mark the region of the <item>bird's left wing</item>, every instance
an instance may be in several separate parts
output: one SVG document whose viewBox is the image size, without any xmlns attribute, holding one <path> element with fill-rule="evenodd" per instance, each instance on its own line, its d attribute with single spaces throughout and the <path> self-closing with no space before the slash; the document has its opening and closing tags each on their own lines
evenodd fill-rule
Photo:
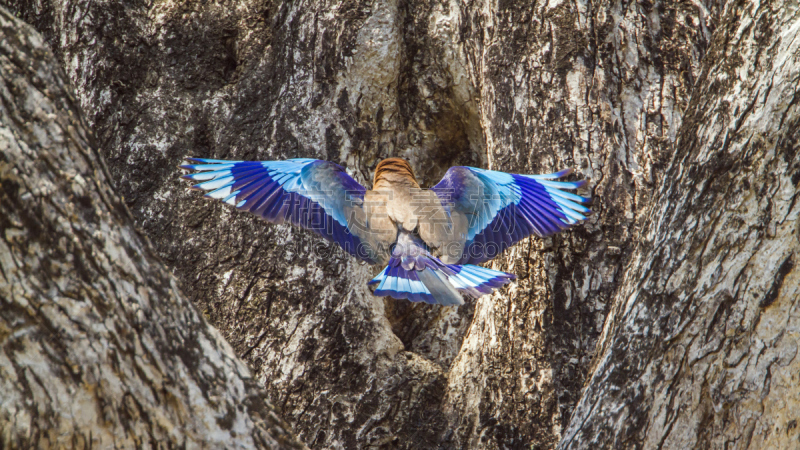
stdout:
<svg viewBox="0 0 800 450">
<path fill-rule="evenodd" d="M 443 255 L 443 260 L 452 264 L 477 264 L 494 258 L 511 245 L 530 235 L 549 236 L 567 228 L 585 219 L 591 211 L 583 205 L 591 200 L 565 191 L 585 186 L 585 181 L 572 182 L 554 181 L 571 173 L 570 169 L 553 174 L 539 175 L 520 175 L 469 167 L 453 167 L 447 172 L 442 180 L 431 189 L 439 198 L 445 207 L 450 219 L 450 228 L 442 227 L 435 228 L 436 234 L 431 237 L 423 236 L 427 243 L 434 242 Z"/>
<path fill-rule="evenodd" d="M 313 231 L 325 238 L 338 244 L 351 254 L 371 263 L 376 262 L 374 252 L 367 243 L 369 231 L 365 226 L 363 201 L 366 189 L 347 174 L 341 166 L 331 162 L 313 159 L 292 159 L 281 161 L 235 161 L 193 158 L 187 158 L 191 163 L 179 167 L 197 172 L 182 177 L 198 183 L 191 188 L 207 192 L 204 197 L 216 199 L 242 210 L 251 212 L 272 223 L 288 222 Z"/>
</svg>

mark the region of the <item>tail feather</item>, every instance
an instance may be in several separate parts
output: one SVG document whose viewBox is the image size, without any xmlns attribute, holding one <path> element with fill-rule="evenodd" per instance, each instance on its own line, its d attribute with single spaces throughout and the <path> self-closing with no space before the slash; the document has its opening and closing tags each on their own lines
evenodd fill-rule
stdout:
<svg viewBox="0 0 800 450">
<path fill-rule="evenodd" d="M 450 265 L 451 270 L 456 273 L 450 277 L 451 281 L 456 280 L 460 284 L 464 286 L 463 290 L 470 295 L 474 297 L 478 297 L 482 295 L 491 293 L 495 289 L 501 287 L 516 278 L 514 275 L 503 272 L 474 265 L 464 265 L 460 266 L 454 265 Z M 473 292 L 478 291 L 477 295 Z"/>
<path fill-rule="evenodd" d="M 374 284 L 379 283 L 374 292 L 375 296 L 389 296 L 400 299 L 407 299 L 414 302 L 424 301 L 428 303 L 440 303 L 437 298 L 445 299 L 440 294 L 442 289 L 433 283 L 427 283 L 422 280 L 426 278 L 422 271 L 408 270 L 399 265 L 393 266 L 390 260 L 390 264 L 379 274 L 367 284 Z M 445 304 L 454 304 L 452 303 L 442 303 Z"/>
<path fill-rule="evenodd" d="M 414 302 L 424 301 L 431 304 L 450 305 L 460 305 L 464 303 L 462 294 L 476 298 L 489 293 L 515 279 L 513 275 L 473 265 L 448 265 L 429 253 L 424 243 L 417 238 L 407 233 L 400 233 L 387 267 L 367 284 L 378 284 L 374 292 L 375 296 L 389 296 L 399 299 L 407 299 Z"/>
<path fill-rule="evenodd" d="M 429 254 L 425 261 L 413 265 L 403 264 L 401 258 L 391 258 L 386 268 L 367 284 L 379 284 L 373 294 L 377 296 L 389 296 L 400 299 L 407 299 L 413 302 L 424 301 L 431 304 L 452 305 L 460 305 L 464 303 L 462 295 L 476 298 L 489 293 L 515 279 L 514 275 L 473 265 L 446 265 Z"/>
<path fill-rule="evenodd" d="M 447 306 L 454 305 L 460 305 L 464 304 L 464 300 L 457 290 L 449 281 L 449 279 L 445 273 L 439 270 L 427 269 L 419 272 L 420 279 L 431 295 L 435 303 Z"/>
</svg>

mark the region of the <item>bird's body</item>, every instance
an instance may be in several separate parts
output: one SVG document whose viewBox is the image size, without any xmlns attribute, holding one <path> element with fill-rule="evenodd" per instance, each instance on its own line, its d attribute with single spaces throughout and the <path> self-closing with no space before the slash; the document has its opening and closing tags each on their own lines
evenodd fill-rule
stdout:
<svg viewBox="0 0 800 450">
<path fill-rule="evenodd" d="M 283 161 L 232 161 L 189 158 L 196 163 L 180 166 L 197 172 L 183 177 L 198 182 L 193 188 L 211 192 L 205 195 L 258 215 L 273 223 L 289 222 L 307 228 L 340 245 L 351 254 L 370 263 L 386 266 L 369 284 L 376 284 L 375 295 L 450 305 L 463 304 L 461 293 L 476 298 L 515 279 L 513 275 L 474 265 L 493 258 L 514 243 L 532 234 L 542 237 L 552 234 L 584 219 L 590 212 L 584 205 L 589 199 L 562 191 L 581 187 L 585 182 L 558 182 L 549 180 L 563 177 L 571 171 L 539 176 L 518 175 L 467 167 L 452 167 L 439 184 L 429 189 L 421 189 L 408 162 L 397 157 L 381 161 L 376 168 L 371 191 L 367 190 L 349 176 L 343 168 L 331 162 L 309 159 L 295 159 Z"/>
</svg>

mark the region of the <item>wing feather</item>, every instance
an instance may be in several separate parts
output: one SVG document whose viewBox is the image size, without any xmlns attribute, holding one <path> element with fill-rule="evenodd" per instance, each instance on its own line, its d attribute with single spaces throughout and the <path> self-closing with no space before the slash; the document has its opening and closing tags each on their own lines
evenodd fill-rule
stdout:
<svg viewBox="0 0 800 450">
<path fill-rule="evenodd" d="M 447 237 L 437 236 L 437 240 L 446 244 L 456 243 L 459 250 L 450 255 L 443 255 L 442 260 L 450 264 L 477 264 L 493 258 L 510 246 L 530 235 L 544 237 L 554 234 L 586 219 L 591 212 L 585 205 L 590 199 L 564 190 L 577 189 L 585 185 L 585 181 L 571 182 L 553 181 L 571 174 L 570 169 L 550 174 L 538 175 L 519 175 L 469 167 L 453 167 L 447 172 L 442 180 L 430 190 L 438 196 L 453 224 L 452 234 Z M 466 220 L 454 220 L 461 217 Z"/>
<path fill-rule="evenodd" d="M 377 262 L 376 252 L 370 246 L 370 230 L 363 226 L 354 226 L 354 221 L 363 220 L 364 214 L 361 206 L 366 190 L 339 166 L 330 162 L 312 159 L 293 159 L 282 161 L 232 161 L 197 158 L 188 158 L 189 162 L 180 167 L 195 172 L 182 177 L 197 183 L 191 188 L 206 191 L 205 197 L 216 199 L 235 206 L 239 210 L 248 211 L 272 223 L 289 222 L 315 232 L 325 238 L 338 244 L 351 254 L 371 263 Z"/>
</svg>

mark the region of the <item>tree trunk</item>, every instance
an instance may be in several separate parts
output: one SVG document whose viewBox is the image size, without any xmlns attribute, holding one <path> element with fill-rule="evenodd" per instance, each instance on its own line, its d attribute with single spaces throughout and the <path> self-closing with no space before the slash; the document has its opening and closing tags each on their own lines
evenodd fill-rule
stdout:
<svg viewBox="0 0 800 450">
<path fill-rule="evenodd" d="M 486 136 L 490 167 L 508 172 L 541 173 L 572 166 L 591 181 L 595 215 L 583 226 L 543 241 L 533 239 L 511 248 L 501 260 L 501 269 L 521 274 L 519 282 L 502 295 L 480 300 L 465 343 L 450 374 L 446 408 L 456 416 L 462 442 L 472 448 L 532 447 L 552 448 L 559 440 L 582 390 L 602 326 L 628 255 L 637 240 L 645 210 L 682 121 L 682 113 L 715 20 L 700 3 L 673 2 L 635 3 L 622 1 L 550 2 L 544 5 L 519 2 L 478 5 L 466 9 L 467 44 L 475 47 L 469 60 L 474 62 L 474 84 L 480 87 L 481 123 Z"/>
<path fill-rule="evenodd" d="M 561 448 L 797 448 L 800 437 L 797 421 L 800 408 L 800 359 L 797 355 L 800 326 L 800 273 L 797 269 L 800 227 L 800 203 L 796 203 L 800 178 L 800 109 L 796 103 L 800 97 L 800 9 L 779 1 L 752 3 L 739 1 L 728 3 L 722 26 L 709 50 L 678 137 L 675 154 L 654 200 L 642 241 L 634 253 L 600 341 L 596 368 L 562 441 Z"/>
<path fill-rule="evenodd" d="M 222 447 L 303 448 L 264 399 L 264 394 L 228 344 L 178 291 L 175 279 L 169 275 L 145 239 L 135 230 L 130 212 L 111 189 L 107 172 L 81 119 L 81 113 L 63 80 L 63 74 L 40 35 L 0 7 L 0 448 L 51 448 Z"/>
<path fill-rule="evenodd" d="M 271 401 L 300 437 L 312 447 L 483 448 L 551 448 L 563 437 L 578 445 L 580 425 L 570 418 L 591 370 L 599 336 L 603 358 L 618 327 L 603 327 L 608 310 L 615 311 L 611 324 L 622 324 L 612 304 L 622 305 L 636 278 L 623 277 L 628 260 L 641 236 L 652 202 L 672 182 L 697 184 L 700 176 L 679 180 L 686 172 L 665 173 L 681 129 L 688 136 L 684 115 L 712 36 L 727 35 L 737 16 L 729 12 L 721 22 L 723 3 L 717 0 L 491 2 L 364 0 L 308 0 L 300 2 L 224 1 L 214 3 L 47 0 L 38 3 L 4 0 L 47 36 L 66 71 L 95 132 L 117 188 L 186 293 L 252 367 Z M 187 155 L 239 159 L 324 158 L 343 164 L 365 185 L 380 158 L 399 155 L 410 160 L 423 184 L 432 186 L 450 165 L 464 164 L 530 174 L 573 166 L 589 180 L 596 213 L 587 224 L 548 240 L 527 239 L 491 264 L 520 276 L 513 286 L 456 310 L 373 298 L 364 284 L 375 272 L 307 233 L 287 226 L 272 226 L 187 192 L 175 166 Z M 632 265 L 650 254 L 641 246 Z M 592 409 L 582 406 L 575 417 L 588 417 Z M 754 49 L 767 49 L 763 36 Z"/>
</svg>

